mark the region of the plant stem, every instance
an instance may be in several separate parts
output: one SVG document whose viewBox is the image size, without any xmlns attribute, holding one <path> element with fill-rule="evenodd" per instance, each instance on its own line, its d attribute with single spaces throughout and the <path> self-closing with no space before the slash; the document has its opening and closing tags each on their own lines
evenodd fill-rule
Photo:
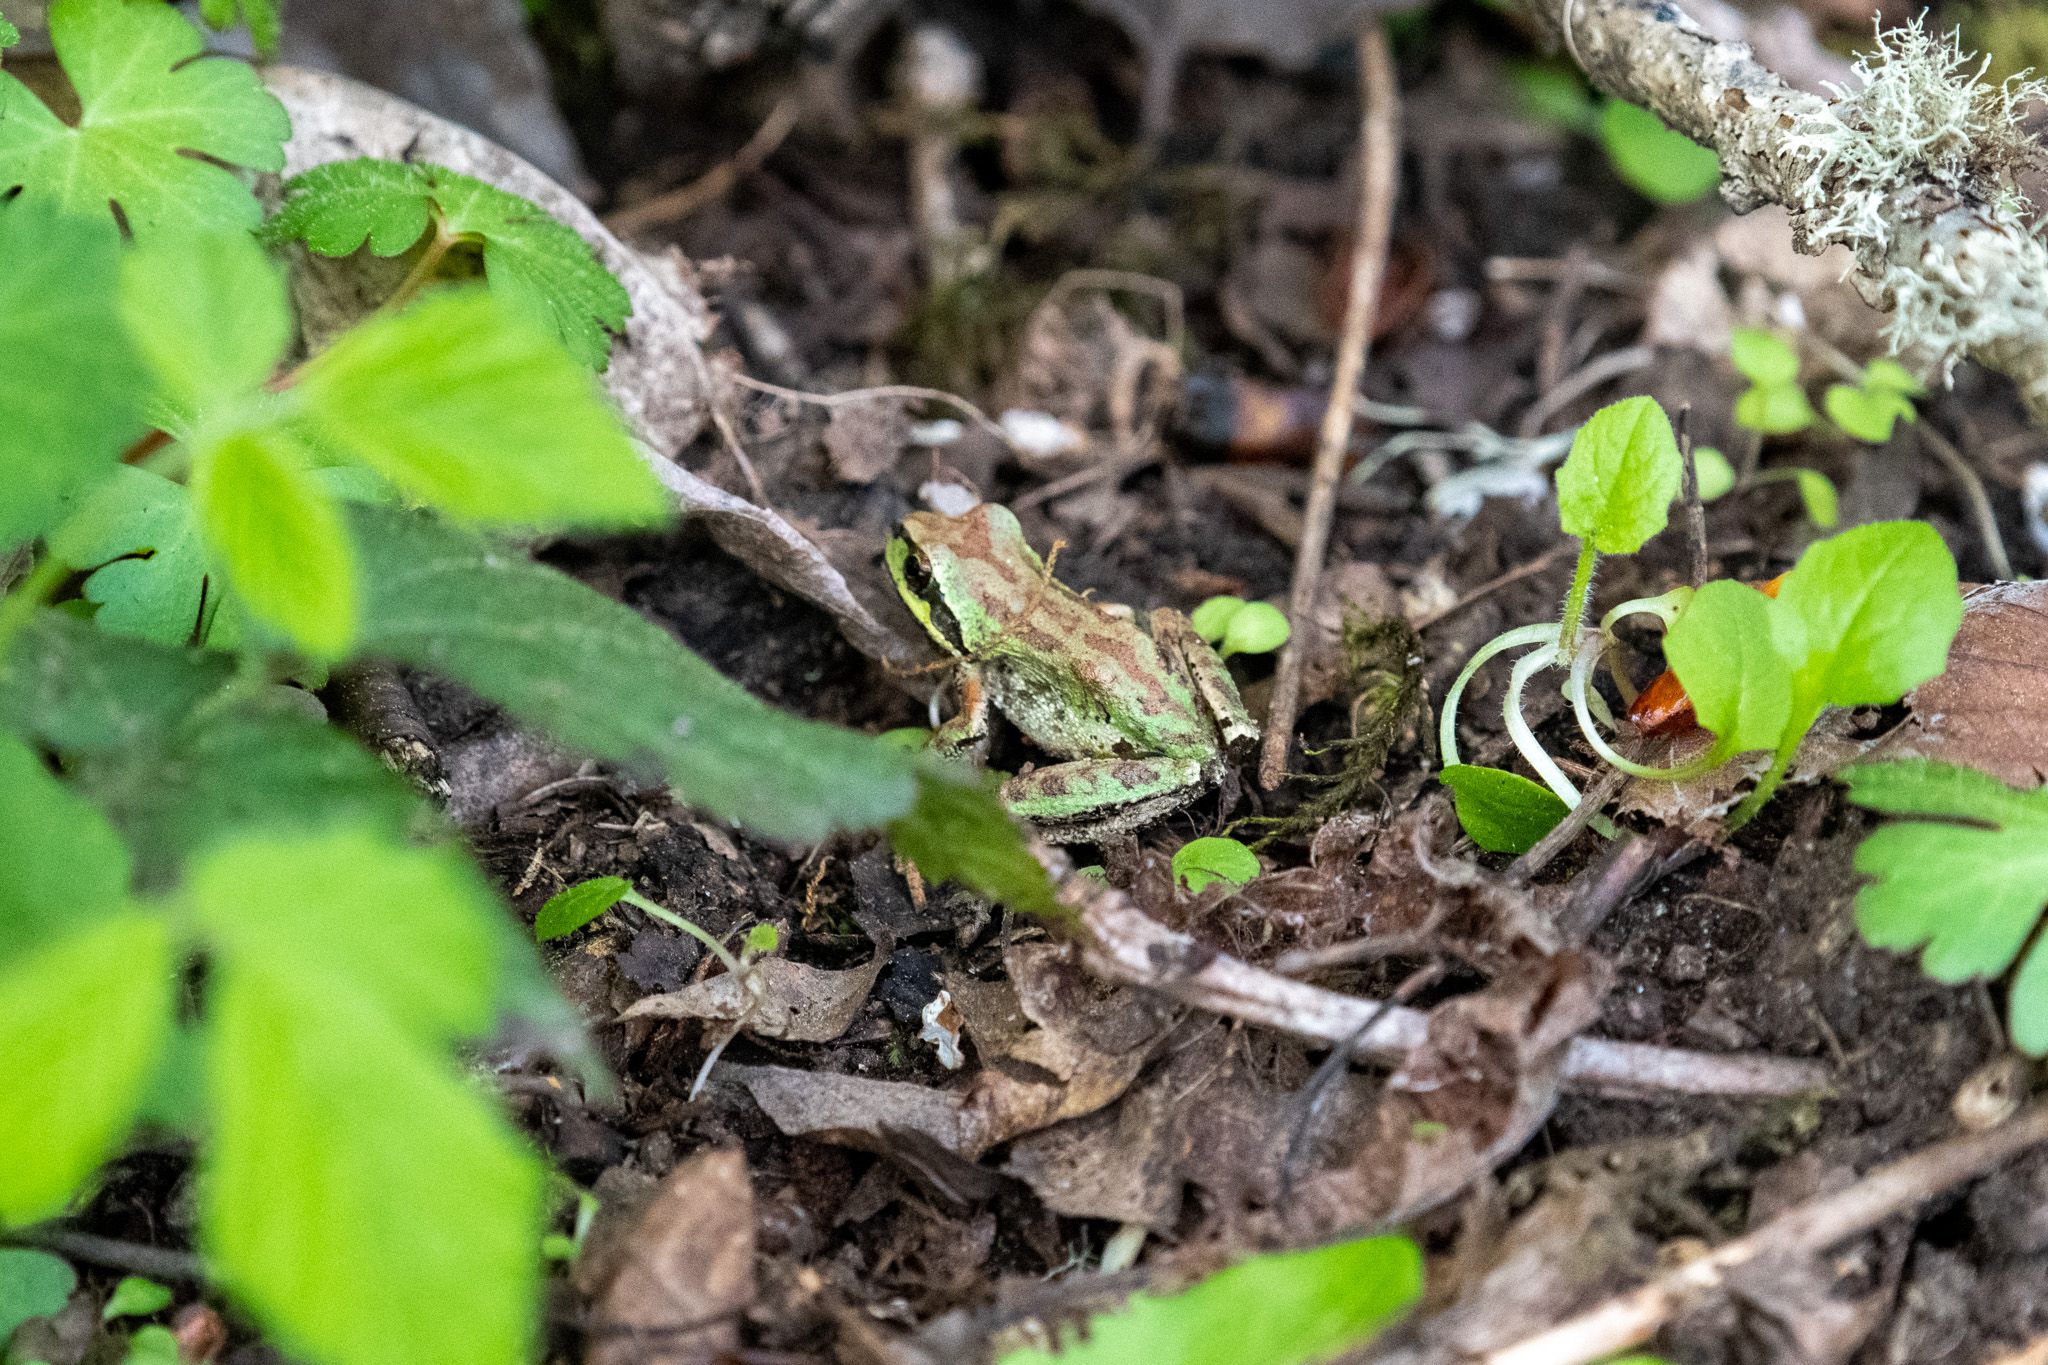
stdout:
<svg viewBox="0 0 2048 1365">
<path fill-rule="evenodd" d="M 0 601 L 0 659 L 4 656 L 13 639 L 33 618 L 35 614 L 63 582 L 69 571 L 66 566 L 53 555 L 46 553 L 30 570 L 28 574 Z"/>
<path fill-rule="evenodd" d="M 1557 645 L 1560 660 L 1568 665 L 1576 656 L 1579 633 L 1583 620 L 1598 553 L 1590 543 L 1582 542 L 1571 585 L 1566 596 Z"/>
<path fill-rule="evenodd" d="M 696 938 L 715 954 L 728 971 L 737 977 L 744 973 L 746 967 L 718 939 L 699 926 L 634 891 L 628 891 L 621 899 L 648 914 Z"/>
<path fill-rule="evenodd" d="M 1442 704 L 1439 726 L 1439 756 L 1444 766 L 1456 765 L 1460 760 L 1456 737 L 1456 714 L 1462 693 L 1480 667 L 1496 655 L 1508 649 L 1545 642 L 1556 628 L 1553 622 L 1516 628 L 1498 635 L 1474 652 L 1449 689 Z"/>
<path fill-rule="evenodd" d="M 407 305 L 430 283 L 435 273 L 458 240 L 457 236 L 448 232 L 437 216 L 432 238 L 396 289 L 379 306 L 378 313 L 395 312 Z"/>
<path fill-rule="evenodd" d="M 1772 766 L 1752 791 L 1731 813 L 1727 827 L 1731 833 L 1743 827 L 1756 815 L 1782 782 L 1805 734 L 1812 724 L 1810 719 L 1807 724 L 1788 731 L 1791 736 L 1777 751 Z"/>
<path fill-rule="evenodd" d="M 1555 647 L 1547 646 L 1533 651 L 1517 661 L 1511 673 L 1503 710 L 1504 724 L 1518 750 L 1551 790 L 1569 807 L 1576 808 L 1581 800 L 1580 792 L 1542 746 L 1521 711 L 1521 698 L 1529 680 L 1537 671 L 1558 661 L 1559 653 Z"/>
</svg>

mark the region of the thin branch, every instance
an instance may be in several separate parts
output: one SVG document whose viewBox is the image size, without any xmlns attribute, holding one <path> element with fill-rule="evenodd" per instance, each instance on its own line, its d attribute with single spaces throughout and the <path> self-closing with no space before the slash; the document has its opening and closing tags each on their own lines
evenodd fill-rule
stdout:
<svg viewBox="0 0 2048 1365">
<path fill-rule="evenodd" d="M 1300 629 L 1310 619 L 1322 577 L 1340 481 L 1354 419 L 1354 408 L 1388 253 L 1398 167 L 1398 84 L 1387 39 L 1377 16 L 1369 13 L 1359 28 L 1357 43 L 1361 97 L 1360 144 L 1360 197 L 1344 327 L 1332 383 L 1332 398 L 1323 416 L 1289 598 L 1289 617 L 1297 626 L 1297 635 L 1281 650 L 1258 773 L 1261 785 L 1270 790 L 1284 778 L 1299 703 L 1306 650 Z"/>
<path fill-rule="evenodd" d="M 1588 1365 L 1648 1341 L 1663 1325 L 1702 1295 L 1721 1290 L 1734 1272 L 1767 1256 L 1774 1258 L 1817 1255 L 1954 1186 L 1979 1176 L 2048 1139 L 2048 1104 L 2038 1104 L 1996 1128 L 1953 1137 L 1876 1170 L 1844 1189 L 1806 1202 L 1729 1243 L 1544 1332 L 1480 1357 L 1481 1365 Z"/>
<path fill-rule="evenodd" d="M 800 99 L 793 93 L 780 99 L 759 126 L 733 156 L 690 181 L 605 216 L 604 225 L 620 238 L 635 235 L 656 227 L 680 221 L 729 194 L 742 178 L 761 169 L 797 124 L 802 107 Z"/>
<path fill-rule="evenodd" d="M 1956 446 L 1929 424 L 1923 422 L 1918 429 L 1923 442 L 1943 465 L 1953 479 L 1969 508 L 1996 577 L 2001 581 L 2012 581 L 2016 576 L 1983 483 Z"/>
</svg>

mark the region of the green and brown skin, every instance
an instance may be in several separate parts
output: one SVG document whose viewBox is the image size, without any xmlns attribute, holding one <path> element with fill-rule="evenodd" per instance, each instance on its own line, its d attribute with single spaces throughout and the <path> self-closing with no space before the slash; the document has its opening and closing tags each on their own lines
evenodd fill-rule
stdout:
<svg viewBox="0 0 2048 1365">
<path fill-rule="evenodd" d="M 908 516 L 888 547 L 888 565 L 900 595 L 937 644 L 959 661 L 960 712 L 934 734 L 934 747 L 979 759 L 986 754 L 990 708 L 1000 711 L 1037 747 L 1056 761 L 1012 777 L 1003 787 L 1004 802 L 1055 842 L 1096 841 L 1129 833 L 1188 803 L 1224 780 L 1234 755 L 1257 740 L 1259 733 L 1221 659 L 1176 610 L 1155 610 L 1142 630 L 1127 609 L 1098 605 L 1056 580 L 1007 508 L 985 503 L 956 518 L 921 511 Z"/>
</svg>

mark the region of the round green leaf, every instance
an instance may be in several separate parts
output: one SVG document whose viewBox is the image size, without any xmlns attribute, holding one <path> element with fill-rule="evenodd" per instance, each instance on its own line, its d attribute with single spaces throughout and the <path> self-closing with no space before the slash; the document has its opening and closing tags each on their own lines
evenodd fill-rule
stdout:
<svg viewBox="0 0 2048 1365">
<path fill-rule="evenodd" d="M 1701 725 L 1715 735 L 1726 754 L 1777 748 L 1787 724 L 1791 708 L 1791 666 L 1775 646 L 1769 614 L 1775 604 L 1758 590 L 1730 579 L 1702 584 L 1675 620 L 1665 638 L 1665 658 L 1686 690 Z"/>
<path fill-rule="evenodd" d="M 1857 527 L 1810 546 L 1781 584 L 1777 613 L 1798 622 L 1803 639 L 1797 658 L 1796 697 L 1814 705 L 1872 705 L 1894 703 L 1913 688 L 1941 674 L 1963 613 L 1954 560 L 1938 534 L 1923 521 L 1894 521 Z"/>
<path fill-rule="evenodd" d="M 1795 383 L 1766 385 L 1758 384 L 1738 397 L 1733 414 L 1738 425 L 1765 435 L 1783 435 L 1795 433 L 1811 426 L 1815 419 L 1815 413 L 1804 391 Z"/>
<path fill-rule="evenodd" d="M 1709 195 L 1720 182 L 1721 170 L 1718 154 L 1666 126 L 1656 114 L 1628 102 L 1609 99 L 1599 111 L 1599 136 L 1619 177 L 1646 197 L 1663 204 L 1689 203 Z"/>
<path fill-rule="evenodd" d="M 1248 884 L 1260 874 L 1261 868 L 1257 855 L 1248 847 L 1237 840 L 1223 837 L 1206 837 L 1193 840 L 1179 848 L 1172 858 L 1171 869 L 1176 882 L 1192 893 L 1199 893 L 1218 881 L 1240 888 Z"/>
<path fill-rule="evenodd" d="M 50 1316 L 62 1310 L 76 1286 L 76 1273 L 68 1262 L 48 1252 L 24 1248 L 0 1247 L 0 1348 L 21 1324 L 33 1318 Z"/>
<path fill-rule="evenodd" d="M 1290 637 L 1291 627 L 1284 613 L 1278 608 L 1264 602 L 1252 602 L 1246 604 L 1231 617 L 1223 637 L 1221 653 L 1225 658 L 1232 655 L 1266 653 L 1279 649 Z"/>
<path fill-rule="evenodd" d="M 1890 388 L 1875 387 L 1859 388 L 1837 383 L 1824 393 L 1824 406 L 1828 416 L 1843 431 L 1859 440 L 1874 444 L 1881 444 L 1890 440 L 1898 420 L 1914 421 L 1917 415 L 1911 399 L 1901 392 Z"/>
<path fill-rule="evenodd" d="M 138 1330 L 129 1340 L 122 1365 L 180 1365 L 183 1359 L 176 1337 L 169 1329 L 158 1325 L 148 1325 Z"/>
<path fill-rule="evenodd" d="M 1798 355 L 1790 345 L 1775 333 L 1760 328 L 1735 328 L 1731 336 L 1730 355 L 1735 369 L 1754 384 L 1763 387 L 1780 387 L 1796 383 L 1800 366 Z"/>
<path fill-rule="evenodd" d="M 1190 617 L 1190 622 L 1199 636 L 1213 645 L 1222 642 L 1231 621 L 1247 604 L 1244 599 L 1235 596 L 1221 595 L 1208 598 L 1196 607 Z"/>
<path fill-rule="evenodd" d="M 1651 397 L 1632 397 L 1600 409 L 1576 432 L 1569 454 L 1555 476 L 1561 527 L 1605 554 L 1632 553 L 1666 526 L 1670 504 L 1679 495 L 1683 465 L 1672 426 L 1661 408 Z"/>
<path fill-rule="evenodd" d="M 1926 389 L 1905 367 L 1895 360 L 1881 356 L 1866 365 L 1861 386 L 1868 390 L 1885 390 L 1911 397 L 1923 397 Z"/>
<path fill-rule="evenodd" d="M 1699 494 L 1701 502 L 1712 502 L 1732 491 L 1736 482 L 1736 473 L 1725 455 L 1715 447 L 1696 447 L 1693 453 Z"/>
<path fill-rule="evenodd" d="M 1528 851 L 1570 811 L 1568 805 L 1545 786 L 1508 771 L 1459 763 L 1444 768 L 1439 780 L 1452 790 L 1456 813 L 1463 829 L 1481 848 L 1491 852 L 1518 854 Z"/>
<path fill-rule="evenodd" d="M 573 933 L 612 907 L 632 890 L 631 882 L 616 876 L 604 876 L 574 884 L 550 898 L 536 918 L 535 935 L 537 942 L 547 942 Z"/>
<path fill-rule="evenodd" d="M 173 1300 L 172 1290 L 152 1280 L 136 1276 L 125 1276 L 118 1283 L 101 1312 L 102 1322 L 122 1317 L 145 1317 L 153 1315 L 168 1307 Z"/>
</svg>

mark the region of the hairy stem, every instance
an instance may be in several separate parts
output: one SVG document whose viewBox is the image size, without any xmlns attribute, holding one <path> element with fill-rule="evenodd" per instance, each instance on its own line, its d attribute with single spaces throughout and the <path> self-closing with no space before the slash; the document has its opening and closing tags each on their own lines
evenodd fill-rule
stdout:
<svg viewBox="0 0 2048 1365">
<path fill-rule="evenodd" d="M 1569 664 L 1575 657 L 1598 554 L 1590 543 L 1582 543 L 1573 578 L 1565 600 L 1557 642 L 1557 650 L 1563 661 Z"/>
</svg>

